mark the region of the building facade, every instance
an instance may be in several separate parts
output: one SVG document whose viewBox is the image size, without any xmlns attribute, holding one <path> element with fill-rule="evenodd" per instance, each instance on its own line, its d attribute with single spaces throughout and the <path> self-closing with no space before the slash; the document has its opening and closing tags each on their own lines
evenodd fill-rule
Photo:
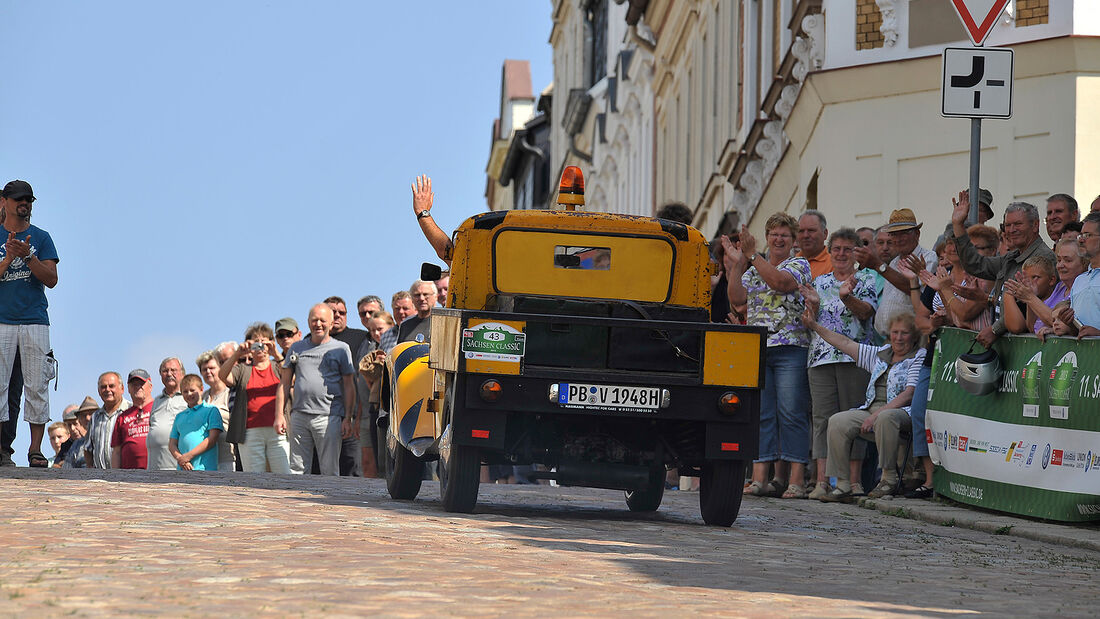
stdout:
<svg viewBox="0 0 1100 619">
<path fill-rule="evenodd" d="M 547 105 L 550 187 L 566 165 L 578 165 L 586 172 L 588 209 L 650 215 L 665 202 L 685 202 L 694 212 L 694 225 L 711 237 L 745 223 L 758 233 L 769 214 L 816 208 L 827 214 L 831 226 L 881 226 L 895 208 L 911 208 L 923 222 L 947 222 L 953 196 L 968 184 L 969 121 L 940 116 L 941 53 L 946 46 L 971 46 L 951 4 L 942 0 L 551 0 L 554 105 Z M 1027 200 L 1043 209 L 1046 195 L 1068 192 L 1087 204 L 1100 192 L 1100 177 L 1093 174 L 1099 155 L 1093 91 L 1100 88 L 1100 3 L 1081 0 L 1011 0 L 985 44 L 1015 49 L 1014 117 L 983 122 L 982 185 L 993 192 L 997 214 L 1011 201 Z"/>
</svg>

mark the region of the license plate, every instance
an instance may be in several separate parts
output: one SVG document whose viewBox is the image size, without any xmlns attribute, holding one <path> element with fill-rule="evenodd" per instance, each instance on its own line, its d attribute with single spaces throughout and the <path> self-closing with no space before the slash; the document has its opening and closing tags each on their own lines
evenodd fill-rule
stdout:
<svg viewBox="0 0 1100 619">
<path fill-rule="evenodd" d="M 649 387 L 558 383 L 558 402 L 561 406 L 569 408 L 588 408 L 602 410 L 655 410 L 661 406 L 661 388 Z"/>
</svg>

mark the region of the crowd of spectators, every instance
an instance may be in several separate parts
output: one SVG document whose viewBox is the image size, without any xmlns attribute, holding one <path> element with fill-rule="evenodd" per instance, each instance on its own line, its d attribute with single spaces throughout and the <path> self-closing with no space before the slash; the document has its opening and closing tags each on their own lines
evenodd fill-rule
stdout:
<svg viewBox="0 0 1100 619">
<path fill-rule="evenodd" d="M 155 390 L 153 375 L 140 367 L 124 374 L 109 370 L 98 377 L 99 401 L 88 395 L 81 404 L 65 407 L 62 420 L 45 428 L 54 453 L 51 466 L 59 468 L 114 468 L 160 470 L 214 470 L 378 477 L 379 466 L 377 450 L 378 380 L 385 353 L 402 341 L 428 341 L 427 324 L 432 307 L 444 303 L 449 277 L 446 272 L 439 281 L 418 281 L 391 297 L 391 312 L 386 312 L 381 297 L 367 294 L 355 304 L 362 329 L 347 326 L 348 304 L 335 295 L 309 308 L 305 334 L 293 317 L 281 318 L 273 323 L 257 322 L 245 327 L 242 342 L 222 342 L 195 358 L 192 374 L 178 356 L 164 359 L 158 368 L 160 387 Z"/>
<path fill-rule="evenodd" d="M 795 218 L 782 212 L 767 218 L 762 248 L 746 227 L 721 239 L 715 253 L 722 272 L 715 280 L 713 317 L 767 328 L 767 350 L 761 410 L 759 455 L 744 488 L 749 495 L 843 501 L 865 494 L 874 498 L 903 493 L 908 497 L 927 498 L 935 493 L 924 423 L 935 338 L 940 327 L 949 326 L 975 331 L 975 340 L 987 348 L 1005 334 L 1100 336 L 1100 197 L 1083 219 L 1076 200 L 1067 194 L 1054 194 L 1046 200 L 1045 229 L 1053 247 L 1040 234 L 1041 214 L 1033 204 L 1015 201 L 1005 208 L 999 228 L 986 224 L 995 218 L 992 193 L 983 189 L 980 194 L 977 221 L 970 221 L 969 191 L 952 200 L 950 223 L 929 249 L 921 244 L 923 225 L 908 208 L 894 210 L 882 227 L 828 231 L 825 215 L 812 209 Z M 864 481 L 876 484 L 865 493 Z M 873 466 L 864 466 L 874 453 Z"/>
</svg>

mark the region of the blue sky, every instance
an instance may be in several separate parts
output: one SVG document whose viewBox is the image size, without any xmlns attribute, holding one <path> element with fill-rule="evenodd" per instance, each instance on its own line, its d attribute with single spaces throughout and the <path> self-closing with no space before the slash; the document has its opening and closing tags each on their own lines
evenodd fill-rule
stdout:
<svg viewBox="0 0 1100 619">
<path fill-rule="evenodd" d="M 0 183 L 19 177 L 32 183 L 37 197 L 32 222 L 51 233 L 61 257 L 58 286 L 49 293 L 52 344 L 60 360 L 60 390 L 50 390 L 52 419 L 59 420 L 64 406 L 92 395 L 99 372 L 144 367 L 153 373 L 162 357 L 180 356 L 191 373 L 196 355 L 222 341 L 240 339 L 248 323 L 291 315 L 303 324 L 310 305 L 334 293 L 353 303 L 365 293 L 388 297 L 417 278 L 420 263 L 435 258 L 411 215 L 410 183 L 419 172 L 433 176 L 437 220 L 446 231 L 486 208 L 483 194 L 492 120 L 497 115 L 501 66 L 506 58 L 530 60 L 535 94 L 551 82 L 550 3 L 543 0 L 257 2 L 37 2 L 0 0 L 0 19 L 15 35 L 5 38 L 0 113 Z M 26 464 L 27 426 L 21 421 L 14 460 Z"/>
</svg>

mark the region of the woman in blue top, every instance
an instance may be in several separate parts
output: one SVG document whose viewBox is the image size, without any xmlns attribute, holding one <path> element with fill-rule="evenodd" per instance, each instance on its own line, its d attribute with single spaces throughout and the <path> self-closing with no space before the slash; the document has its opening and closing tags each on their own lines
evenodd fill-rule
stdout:
<svg viewBox="0 0 1100 619">
<path fill-rule="evenodd" d="M 856 361 L 857 365 L 870 373 L 865 402 L 862 406 L 829 417 L 827 438 L 828 446 L 827 475 L 837 477 L 837 487 L 819 500 L 829 502 L 847 501 L 852 495 L 848 460 L 854 440 L 858 437 L 874 441 L 878 449 L 882 477 L 880 483 L 867 495 L 871 499 L 894 494 L 898 482 L 897 457 L 901 431 L 911 429 L 909 410 L 926 350 L 919 346 L 920 336 L 913 313 L 902 312 L 889 318 L 889 343 L 880 347 L 858 343 L 819 324 L 811 308 L 802 314 L 803 324 L 830 344 Z"/>
</svg>

